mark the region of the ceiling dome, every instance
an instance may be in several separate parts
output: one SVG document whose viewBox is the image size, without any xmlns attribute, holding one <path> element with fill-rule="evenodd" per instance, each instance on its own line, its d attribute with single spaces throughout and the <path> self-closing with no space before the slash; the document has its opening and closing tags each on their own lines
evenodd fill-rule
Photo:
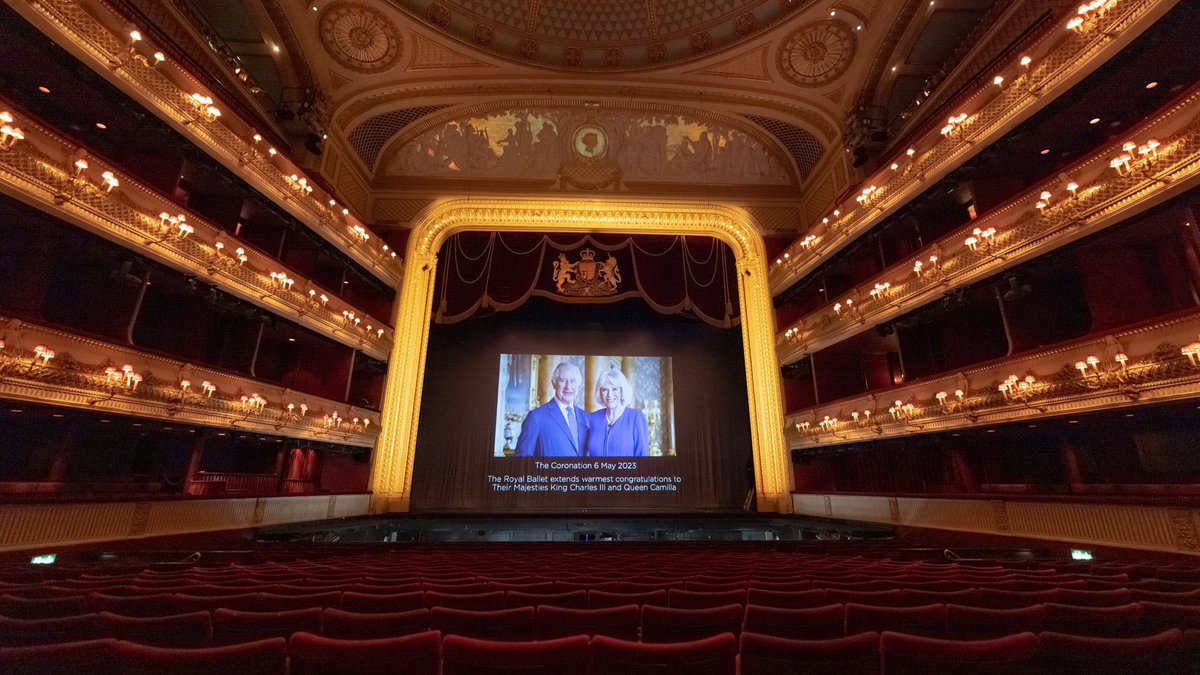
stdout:
<svg viewBox="0 0 1200 675">
<path fill-rule="evenodd" d="M 750 37 L 790 13 L 810 4 L 811 0 L 393 0 L 391 2 L 428 24 L 469 43 L 511 59 L 547 67 L 575 70 L 632 70 L 650 68 L 707 54 Z"/>
</svg>

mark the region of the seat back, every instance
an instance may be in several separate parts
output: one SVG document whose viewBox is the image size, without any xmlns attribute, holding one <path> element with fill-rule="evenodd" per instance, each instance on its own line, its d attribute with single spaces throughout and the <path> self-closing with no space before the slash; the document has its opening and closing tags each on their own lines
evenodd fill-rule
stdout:
<svg viewBox="0 0 1200 675">
<path fill-rule="evenodd" d="M 971 641 L 945 640 L 885 631 L 880 638 L 881 672 L 885 675 L 932 675 L 936 674 L 977 675 L 1009 675 L 1013 673 L 1034 672 L 1039 665 L 1040 643 L 1038 636 L 1032 633 L 1022 633 L 989 640 Z"/>
<path fill-rule="evenodd" d="M 744 632 L 741 637 L 741 648 L 740 653 L 741 675 L 791 675 L 795 673 L 810 675 L 848 675 L 854 673 L 879 673 L 879 634 L 869 632 L 842 638 L 801 640 Z"/>
<path fill-rule="evenodd" d="M 443 642 L 442 675 L 514 675 L 527 673 L 541 675 L 577 675 L 585 668 L 589 658 L 589 639 L 582 635 L 532 642 L 500 642 L 481 640 L 454 635 L 448 635 Z"/>
<path fill-rule="evenodd" d="M 592 675 L 728 675 L 735 675 L 736 667 L 737 639 L 730 632 L 700 640 L 667 644 L 640 643 L 599 636 L 593 638 L 590 645 Z"/>
<path fill-rule="evenodd" d="M 305 632 L 294 633 L 288 643 L 289 675 L 342 675 L 346 673 L 401 673 L 417 675 L 438 675 L 441 637 L 435 630 L 400 637 L 355 640 L 324 637 Z"/>
<path fill-rule="evenodd" d="M 239 644 L 197 649 L 187 648 L 172 648 L 148 646 L 126 641 L 116 641 L 114 647 L 115 654 L 109 663 L 113 664 L 112 672 L 118 672 L 124 675 L 147 675 L 167 673 L 171 675 L 229 675 L 233 673 L 253 673 L 257 675 L 287 675 L 286 642 L 281 637 Z"/>
<path fill-rule="evenodd" d="M 99 625 L 105 636 L 151 646 L 179 648 L 201 648 L 209 645 L 211 633 L 211 621 L 209 612 L 201 611 L 160 617 L 128 617 L 101 611 L 98 616 Z"/>
<path fill-rule="evenodd" d="M 312 608 L 275 612 L 253 612 L 225 609 L 216 609 L 212 614 L 212 644 L 217 645 L 229 645 L 273 638 L 287 638 L 298 631 L 320 634 L 322 609 Z"/>
<path fill-rule="evenodd" d="M 638 639 L 640 623 L 640 608 L 636 605 L 627 605 L 618 607 L 594 609 L 584 609 L 566 608 L 549 605 L 541 605 L 537 607 L 535 621 L 537 639 L 542 640 L 581 635 L 593 636 L 602 635 L 619 639 L 634 641 Z"/>
<path fill-rule="evenodd" d="M 430 609 L 419 609 L 390 613 L 364 613 L 350 612 L 333 608 L 326 608 L 322 614 L 322 636 L 331 638 L 349 640 L 360 640 L 393 638 L 428 631 L 430 623 Z"/>
<path fill-rule="evenodd" d="M 829 640 L 843 637 L 845 633 L 845 607 L 839 603 L 816 608 L 795 609 L 771 607 L 763 607 L 751 604 L 746 607 L 743 625 L 743 630 L 757 634 L 793 639 L 814 640 Z"/>
<path fill-rule="evenodd" d="M 466 610 L 442 607 L 435 607 L 431 609 L 430 626 L 446 635 L 457 635 L 481 639 L 501 641 L 522 641 L 533 640 L 535 635 L 535 608 L 531 607 L 484 611 Z"/>
<path fill-rule="evenodd" d="M 881 607 L 847 603 L 845 613 L 846 622 L 845 629 L 847 636 L 863 632 L 881 632 L 888 631 L 937 638 L 945 638 L 945 605 L 936 604 L 914 607 Z"/>
<path fill-rule="evenodd" d="M 700 609 L 667 608 L 647 605 L 642 607 L 642 641 L 650 643 L 681 642 L 699 640 L 724 633 L 730 633 L 736 637 L 740 632 L 744 609 L 740 604 L 730 604 L 721 607 Z"/>
</svg>

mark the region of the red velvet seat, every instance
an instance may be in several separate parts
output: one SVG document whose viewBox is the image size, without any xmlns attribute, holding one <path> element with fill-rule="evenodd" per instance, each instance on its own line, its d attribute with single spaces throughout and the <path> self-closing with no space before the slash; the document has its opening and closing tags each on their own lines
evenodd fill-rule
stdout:
<svg viewBox="0 0 1200 675">
<path fill-rule="evenodd" d="M 789 608 L 763 607 L 751 604 L 746 606 L 743 625 L 743 630 L 757 634 L 793 639 L 808 640 L 829 640 L 843 637 L 845 633 L 845 607 L 839 603 L 822 607 L 793 609 Z"/>
<path fill-rule="evenodd" d="M 105 636 L 152 646 L 183 648 L 196 648 L 209 646 L 211 631 L 211 621 L 209 612 L 202 611 L 168 616 L 142 617 L 129 617 L 101 611 L 98 616 L 99 628 Z"/>
<path fill-rule="evenodd" d="M 737 640 L 733 634 L 725 633 L 701 640 L 669 644 L 653 644 L 619 640 L 602 636 L 593 637 L 590 646 L 592 675 L 735 675 L 736 668 Z"/>
<path fill-rule="evenodd" d="M 225 609 L 216 609 L 212 614 L 212 644 L 217 645 L 225 645 L 236 644 L 276 637 L 287 638 L 296 632 L 320 633 L 322 609 L 312 608 L 275 612 L 253 612 Z"/>
<path fill-rule="evenodd" d="M 123 616 L 138 617 L 146 617 L 165 616 L 182 613 L 176 610 L 172 594 L 166 593 L 144 596 L 117 596 L 99 593 L 93 593 L 88 596 L 88 603 L 94 612 L 105 611 Z"/>
<path fill-rule="evenodd" d="M 533 640 L 535 635 L 535 608 L 529 607 L 484 611 L 465 610 L 441 607 L 434 607 L 431 611 L 430 624 L 433 629 L 441 631 L 444 635 L 458 635 L 480 639 L 506 641 L 518 641 Z"/>
<path fill-rule="evenodd" d="M 566 608 L 549 605 L 539 605 L 536 610 L 535 623 L 537 639 L 543 640 L 580 635 L 592 636 L 603 635 L 619 639 L 635 641 L 638 639 L 641 616 L 641 609 L 636 605 L 627 605 L 618 607 L 595 609 Z"/>
<path fill-rule="evenodd" d="M 12 618 L 31 619 L 40 619 L 61 617 L 84 614 L 90 611 L 87 599 L 83 594 L 66 596 L 43 598 L 30 598 L 7 595 L 0 597 L 0 615 Z"/>
<path fill-rule="evenodd" d="M 343 592 L 353 592 L 363 594 L 394 595 L 415 592 L 421 593 L 420 584 L 415 582 L 390 584 L 380 580 L 356 582 L 346 586 Z"/>
<path fill-rule="evenodd" d="M 1026 632 L 1036 633 L 1041 631 L 1047 614 L 1046 608 L 1041 604 L 1028 607 L 1005 609 L 982 608 L 953 605 L 947 605 L 945 609 L 947 638 L 959 640 L 981 640 L 997 638 L 1012 634 Z"/>
<path fill-rule="evenodd" d="M 83 641 L 97 639 L 104 636 L 99 627 L 98 615 L 93 613 L 56 617 L 41 619 L 17 619 L 0 616 L 0 646 L 25 646 Z"/>
<path fill-rule="evenodd" d="M 243 610 L 248 610 L 256 600 L 257 593 L 243 593 L 242 594 L 205 596 L 197 596 L 185 594 L 172 594 L 170 602 L 171 614 L 178 614 L 196 611 L 212 611 L 221 608 Z"/>
<path fill-rule="evenodd" d="M 550 581 L 542 582 L 518 583 L 511 583 L 488 581 L 486 591 L 503 591 L 507 593 L 540 594 L 555 594 L 554 583 Z"/>
<path fill-rule="evenodd" d="M 1007 609 L 1025 607 L 1044 603 L 1057 601 L 1058 595 L 1058 589 L 1050 589 L 1035 591 L 1027 591 L 1005 590 L 989 588 L 980 588 L 979 606 L 987 608 L 1000 609 Z"/>
<path fill-rule="evenodd" d="M 1133 637 L 1144 636 L 1149 632 L 1142 622 L 1143 609 L 1137 602 L 1114 607 L 1082 607 L 1052 603 L 1045 603 L 1047 615 L 1042 627 L 1044 631 L 1056 632 L 1084 636 L 1107 637 Z"/>
<path fill-rule="evenodd" d="M 111 664 L 118 640 L 112 639 L 97 639 L 82 641 L 30 646 L 0 648 L 0 671 L 6 675 L 59 675 L 97 672 L 97 664 Z"/>
<path fill-rule="evenodd" d="M 638 593 L 655 591 L 659 590 L 684 589 L 686 584 L 691 583 L 677 580 L 670 582 L 652 582 L 630 581 L 619 581 L 612 592 L 623 593 Z M 729 590 L 724 588 L 718 590 Z"/>
<path fill-rule="evenodd" d="M 450 594 L 432 591 L 425 591 L 424 596 L 425 606 L 429 608 L 439 607 L 477 611 L 492 611 L 504 609 L 505 605 L 505 592 L 497 591 L 469 594 Z"/>
<path fill-rule="evenodd" d="M 698 640 L 723 633 L 729 633 L 735 636 L 740 633 L 744 610 L 742 605 L 730 604 L 721 607 L 697 609 L 667 608 L 647 605 L 642 607 L 641 625 L 643 642 L 665 643 Z"/>
<path fill-rule="evenodd" d="M 472 581 L 461 583 L 434 583 L 422 582 L 420 585 L 420 590 L 430 592 L 435 592 L 447 594 L 466 595 L 470 595 L 492 591 L 488 583 Z"/>
<path fill-rule="evenodd" d="M 1184 641 L 1182 631 L 1174 629 L 1150 636 L 1122 639 L 1078 636 L 1052 632 L 1040 633 L 1044 651 L 1043 661 L 1048 673 L 1084 673 L 1091 675 L 1098 673 L 1153 673 L 1157 675 L 1186 674 L 1193 673 L 1197 655 L 1193 647 Z"/>
<path fill-rule="evenodd" d="M 668 591 L 662 590 L 640 593 L 618 593 L 603 591 L 593 590 L 588 592 L 589 602 L 589 607 L 593 609 L 624 606 L 631 604 L 642 606 L 652 605 L 657 606 L 668 606 Z"/>
<path fill-rule="evenodd" d="M 555 580 L 554 585 L 555 592 L 565 592 L 579 590 L 617 592 L 621 582 L 614 580 L 597 580 L 593 581 L 587 580 L 582 581 L 574 580 Z"/>
<path fill-rule="evenodd" d="M 1040 642 L 1037 635 L 1030 633 L 1021 633 L 991 640 L 969 641 L 944 640 L 898 633 L 884 632 L 880 638 L 881 672 L 885 675 L 1006 675 L 1039 672 Z"/>
<path fill-rule="evenodd" d="M 747 593 L 747 604 L 771 607 L 796 609 L 820 607 L 830 604 L 826 599 L 826 590 L 818 589 L 799 591 L 779 591 L 750 587 Z"/>
<path fill-rule="evenodd" d="M 336 639 L 303 632 L 295 633 L 288 642 L 289 675 L 342 675 L 346 673 L 368 674 L 373 673 L 401 673 L 417 675 L 438 675 L 441 637 L 435 630 L 403 636 L 379 639 Z"/>
<path fill-rule="evenodd" d="M 326 637 L 350 640 L 361 640 L 387 638 L 402 636 L 428 631 L 430 623 L 430 610 L 420 609 L 391 613 L 364 613 L 350 612 L 333 608 L 326 608 L 322 614 L 322 635 Z"/>
<path fill-rule="evenodd" d="M 424 594 L 419 591 L 393 594 L 375 594 L 346 591 L 342 593 L 340 609 L 352 612 L 365 613 L 391 613 L 409 611 L 424 608 Z"/>
<path fill-rule="evenodd" d="M 559 593 L 529 593 L 514 591 L 507 592 L 505 605 L 509 608 L 534 606 L 549 606 L 580 609 L 586 609 L 588 605 L 588 592 L 582 590 Z"/>
<path fill-rule="evenodd" d="M 745 589 L 748 587 L 748 583 L 744 581 L 710 582 L 690 580 L 682 583 L 682 589 L 687 591 L 710 592 L 724 592 Z M 663 588 L 671 588 L 664 585 Z"/>
<path fill-rule="evenodd" d="M 334 591 L 304 595 L 289 595 L 270 593 L 259 593 L 252 599 L 247 601 L 245 611 L 270 612 L 279 612 L 297 609 L 339 607 L 341 603 L 341 592 Z"/>
<path fill-rule="evenodd" d="M 869 592 L 890 591 L 901 588 L 901 584 L 895 581 L 875 578 L 870 580 L 849 582 L 827 582 L 822 585 L 828 590 L 834 590 L 864 592 Z"/>
<path fill-rule="evenodd" d="M 937 638 L 944 638 L 946 633 L 945 624 L 945 605 L 935 604 L 913 607 L 882 607 L 848 603 L 845 607 L 845 631 L 848 636 L 863 632 L 881 632 L 888 631 Z"/>
<path fill-rule="evenodd" d="M 849 637 L 829 639 L 792 639 L 749 632 L 741 634 L 740 675 L 793 675 L 800 672 L 809 675 L 850 675 L 879 672 L 879 636 L 875 633 L 863 633 Z"/>
<path fill-rule="evenodd" d="M 1031 592 L 1058 589 L 1068 589 L 1087 590 L 1088 586 L 1086 581 L 1080 580 L 1061 580 L 1051 579 L 1047 580 L 1018 579 L 988 584 L 987 588 L 998 590 L 1005 590 L 1023 592 Z"/>
<path fill-rule="evenodd" d="M 114 658 L 106 663 L 105 667 L 113 666 L 112 671 L 127 675 L 230 675 L 234 673 L 253 673 L 257 675 L 287 675 L 286 640 L 275 638 L 225 646 L 195 649 L 180 649 L 148 646 L 126 641 L 117 641 L 113 648 Z"/>
<path fill-rule="evenodd" d="M 1188 605 L 1178 605 L 1154 602 L 1140 602 L 1143 614 L 1142 621 L 1147 629 L 1156 632 L 1172 628 L 1187 629 L 1200 629 L 1200 606 Z"/>
<path fill-rule="evenodd" d="M 443 640 L 442 675 L 496 675 L 525 673 L 545 675 L 578 675 L 585 670 L 589 657 L 589 639 L 583 635 L 533 642 L 497 642 L 474 639 L 456 635 L 449 635 Z"/>
<path fill-rule="evenodd" d="M 876 606 L 900 606 L 904 604 L 903 590 L 898 589 L 875 591 L 860 591 L 836 589 L 827 589 L 826 596 L 828 603 L 853 603 Z"/>
<path fill-rule="evenodd" d="M 1157 591 L 1138 588 L 1131 588 L 1130 593 L 1133 601 L 1147 601 L 1178 605 L 1200 605 L 1200 589 L 1182 592 L 1172 591 Z"/>
<path fill-rule="evenodd" d="M 1126 589 L 1102 590 L 1081 590 L 1069 589 L 1059 589 L 1057 602 L 1077 606 L 1108 607 L 1127 604 L 1134 601 L 1132 593 Z"/>
<path fill-rule="evenodd" d="M 921 589 L 903 589 L 903 606 L 916 606 L 932 604 L 956 604 L 966 606 L 977 606 L 979 602 L 979 590 L 974 588 L 955 591 L 932 591 Z"/>
<path fill-rule="evenodd" d="M 730 590 L 706 592 L 707 591 L 691 591 L 671 588 L 668 592 L 668 606 L 673 608 L 688 609 L 699 609 L 717 607 L 732 604 L 744 605 L 746 603 L 747 591 L 743 588 Z"/>
</svg>

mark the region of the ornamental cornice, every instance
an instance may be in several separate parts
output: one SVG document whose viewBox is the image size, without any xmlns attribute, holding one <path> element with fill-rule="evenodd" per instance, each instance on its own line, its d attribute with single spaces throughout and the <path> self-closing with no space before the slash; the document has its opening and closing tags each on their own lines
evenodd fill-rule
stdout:
<svg viewBox="0 0 1200 675">
<path fill-rule="evenodd" d="M 904 386 L 828 403 L 786 415 L 785 432 L 791 447 L 819 447 L 877 439 L 995 425 L 1042 417 L 1089 413 L 1200 397 L 1200 311 L 1191 310 L 1157 321 L 1015 357 L 1000 360 Z"/>
<path fill-rule="evenodd" d="M 391 345 L 391 332 L 380 319 L 358 314 L 354 307 L 307 279 L 295 274 L 282 264 L 194 214 L 181 212 L 178 205 L 114 168 L 107 167 L 78 147 L 30 121 L 15 118 L 10 125 L 19 128 L 20 139 L 12 135 L 0 136 L 0 190 L 50 214 L 171 267 L 209 281 L 222 290 L 380 360 L 387 360 Z"/>
<path fill-rule="evenodd" d="M 99 411 L 182 424 L 191 424 L 371 448 L 378 434 L 377 413 L 270 384 L 42 326 L 0 316 L 0 398 L 54 406 Z"/>
<path fill-rule="evenodd" d="M 1066 171 L 938 241 L 838 297 L 835 302 L 800 319 L 777 336 L 782 363 L 792 363 L 823 348 L 899 316 L 937 298 L 952 288 L 964 286 L 1118 223 L 1198 184 L 1200 173 L 1200 86 L 1146 123 L 1130 131 L 1123 141 L 1098 151 Z M 814 235 L 809 246 L 819 245 L 821 240 Z"/>
<path fill-rule="evenodd" d="M 366 227 L 307 177 L 304 170 L 256 136 L 252 123 L 220 107 L 224 105 L 193 76 L 175 63 L 148 58 L 140 52 L 138 42 L 125 34 L 126 19 L 101 0 L 82 3 L 71 0 L 31 0 L 14 7 L 59 43 L 194 143 L 234 173 L 387 284 L 398 287 L 403 272 L 401 261 L 376 237 L 362 237 Z M 304 177 L 307 189 L 298 189 L 294 177 Z"/>
<path fill-rule="evenodd" d="M 1123 48 L 1175 4 L 1172 0 L 1107 0 L 1101 14 L 1076 27 L 1058 24 L 1028 48 L 1019 61 L 998 70 L 995 80 L 964 99 L 955 115 L 939 130 L 936 125 L 917 135 L 911 145 L 883 164 L 882 168 L 860 184 L 866 188 L 836 205 L 821 219 L 812 223 L 769 270 L 772 294 L 779 294 L 811 272 L 855 238 L 873 228 L 905 204 L 1090 74 Z M 816 237 L 817 242 L 803 245 L 808 236 Z"/>
</svg>

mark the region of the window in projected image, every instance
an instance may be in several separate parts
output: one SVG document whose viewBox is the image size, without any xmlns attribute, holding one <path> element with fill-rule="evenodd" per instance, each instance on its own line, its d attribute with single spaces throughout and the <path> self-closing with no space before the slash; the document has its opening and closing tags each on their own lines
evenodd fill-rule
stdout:
<svg viewBox="0 0 1200 675">
<path fill-rule="evenodd" d="M 670 357 L 502 354 L 500 360 L 494 457 L 655 457 L 675 456 L 672 372 Z"/>
</svg>

